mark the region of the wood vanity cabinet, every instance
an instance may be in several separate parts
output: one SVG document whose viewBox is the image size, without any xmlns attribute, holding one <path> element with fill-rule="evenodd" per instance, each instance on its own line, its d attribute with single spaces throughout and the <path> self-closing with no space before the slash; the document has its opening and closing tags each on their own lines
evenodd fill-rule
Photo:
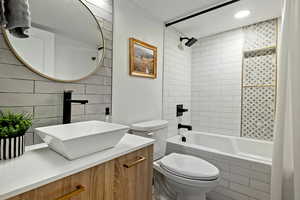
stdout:
<svg viewBox="0 0 300 200">
<path fill-rule="evenodd" d="M 9 199 L 10 200 L 151 200 L 152 196 L 152 174 L 153 152 L 153 145 L 144 148 L 91 168 L 53 182 L 35 189 Z"/>
</svg>

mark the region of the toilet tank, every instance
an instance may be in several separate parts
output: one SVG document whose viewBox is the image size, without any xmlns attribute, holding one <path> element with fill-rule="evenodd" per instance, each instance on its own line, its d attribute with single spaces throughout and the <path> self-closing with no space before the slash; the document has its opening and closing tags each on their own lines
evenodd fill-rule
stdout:
<svg viewBox="0 0 300 200">
<path fill-rule="evenodd" d="M 131 126 L 130 133 L 144 137 L 151 138 L 156 140 L 154 144 L 154 160 L 156 160 L 164 156 L 166 151 L 166 143 L 168 132 L 168 121 L 164 120 L 155 120 L 151 121 L 147 121 L 139 123 L 132 124 Z"/>
</svg>

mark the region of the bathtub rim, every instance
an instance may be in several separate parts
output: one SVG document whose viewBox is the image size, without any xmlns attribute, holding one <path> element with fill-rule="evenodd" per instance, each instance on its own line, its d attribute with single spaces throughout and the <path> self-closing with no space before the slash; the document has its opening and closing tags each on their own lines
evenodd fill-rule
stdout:
<svg viewBox="0 0 300 200">
<path fill-rule="evenodd" d="M 266 165 L 272 166 L 272 158 L 264 160 L 260 159 L 255 159 L 250 157 L 233 154 L 228 153 L 211 148 L 200 145 L 185 143 L 180 141 L 180 135 L 176 135 L 167 139 L 167 143 L 169 143 L 182 146 L 185 148 L 201 150 L 202 151 L 208 151 L 206 152 L 222 155 L 231 158 L 239 159 Z M 217 137 L 227 138 L 236 139 L 248 140 L 254 142 L 258 142 L 262 143 L 273 144 L 273 142 L 267 141 L 262 141 L 249 138 L 242 138 L 234 136 L 217 135 L 217 134 L 203 132 L 195 131 L 189 131 L 184 134 L 184 135 L 188 135 L 189 133 L 190 132 L 194 134 L 202 134 Z"/>
</svg>

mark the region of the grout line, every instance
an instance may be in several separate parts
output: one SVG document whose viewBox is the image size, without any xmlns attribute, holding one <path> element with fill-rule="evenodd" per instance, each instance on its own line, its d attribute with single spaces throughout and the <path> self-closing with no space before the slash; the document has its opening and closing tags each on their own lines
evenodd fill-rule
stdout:
<svg viewBox="0 0 300 200">
<path fill-rule="evenodd" d="M 33 80 L 33 94 L 37 93 L 36 92 L 36 80 Z"/>
</svg>

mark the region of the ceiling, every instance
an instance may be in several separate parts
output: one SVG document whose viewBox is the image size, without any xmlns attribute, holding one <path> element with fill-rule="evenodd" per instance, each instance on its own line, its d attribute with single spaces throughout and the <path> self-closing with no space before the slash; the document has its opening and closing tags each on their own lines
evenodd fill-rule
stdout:
<svg viewBox="0 0 300 200">
<path fill-rule="evenodd" d="M 240 27 L 261 21 L 281 16 L 281 10 L 282 0 L 241 0 L 241 1 L 205 14 L 171 26 L 186 35 L 198 38 Z M 148 11 L 153 16 L 164 22 L 169 22 L 173 20 L 208 8 L 214 5 L 226 2 L 226 0 L 154 0 L 132 0 L 140 6 Z M 239 11 L 244 9 L 250 10 L 251 13 L 249 17 L 242 19 L 235 19 L 234 14 Z"/>
</svg>

